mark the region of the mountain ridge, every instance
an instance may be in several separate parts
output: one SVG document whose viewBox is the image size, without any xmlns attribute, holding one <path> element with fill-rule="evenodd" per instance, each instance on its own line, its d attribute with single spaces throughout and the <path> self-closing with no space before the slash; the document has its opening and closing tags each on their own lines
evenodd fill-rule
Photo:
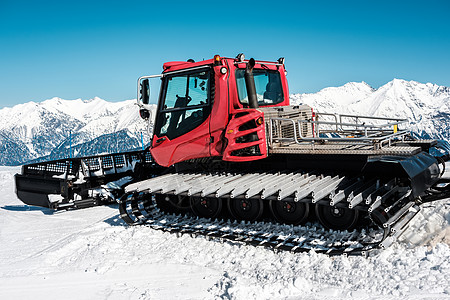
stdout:
<svg viewBox="0 0 450 300">
<path fill-rule="evenodd" d="M 79 99 L 69 100 L 54 97 L 40 102 L 29 102 L 10 107 L 6 107 L 0 110 L 0 165 L 18 165 L 33 160 L 55 159 L 68 157 L 70 148 L 74 156 L 95 155 L 101 153 L 127 151 L 138 149 L 148 144 L 147 123 L 140 118 L 136 100 L 126 100 L 118 102 L 109 102 L 98 97 L 86 100 Z M 402 118 L 408 118 L 414 135 L 420 137 L 450 140 L 450 87 L 441 86 L 434 84 L 395 79 L 376 89 L 364 82 L 350 82 L 338 87 L 327 87 L 316 93 L 290 94 L 291 105 L 308 104 L 316 111 L 321 112 Z M 152 109 L 157 109 L 153 104 Z"/>
<path fill-rule="evenodd" d="M 67 100 L 55 97 L 41 102 L 29 102 L 11 107 L 0 109 L 0 119 L 4 120 L 0 124 L 0 165 L 16 165 L 40 158 L 45 159 L 56 159 L 70 156 L 69 149 L 73 155 L 93 155 L 112 151 L 118 152 L 142 148 L 141 132 L 145 132 L 147 127 L 140 117 L 134 100 L 127 100 L 119 102 L 109 102 L 97 97 L 86 101 L 81 99 Z M 111 140 L 115 140 L 115 146 L 99 144 L 94 148 L 89 144 L 99 140 Z M 148 135 L 145 134 L 144 143 L 148 143 Z"/>
<path fill-rule="evenodd" d="M 400 79 L 394 79 L 377 89 L 370 91 L 366 88 L 367 83 L 353 83 L 350 90 L 346 85 L 338 87 L 339 93 L 330 94 L 329 88 L 324 89 L 314 94 L 291 94 L 291 104 L 298 104 L 302 103 L 312 106 L 317 112 L 329 112 L 341 114 L 352 114 L 370 116 L 374 116 L 409 119 L 411 131 L 418 137 L 431 138 L 450 140 L 450 88 L 430 83 L 425 84 L 414 81 L 408 81 Z M 341 94 L 347 96 L 346 100 L 339 99 Z M 329 101 L 330 98 L 335 98 L 334 102 Z"/>
</svg>

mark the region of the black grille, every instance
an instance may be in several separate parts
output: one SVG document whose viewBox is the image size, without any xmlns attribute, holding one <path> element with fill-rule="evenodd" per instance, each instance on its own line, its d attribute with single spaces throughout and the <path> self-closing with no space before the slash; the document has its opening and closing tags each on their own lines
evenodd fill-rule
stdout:
<svg viewBox="0 0 450 300">
<path fill-rule="evenodd" d="M 83 160 L 85 164 L 90 171 L 96 171 L 100 170 L 100 166 L 99 159 L 97 158 L 85 158 Z"/>
<path fill-rule="evenodd" d="M 125 164 L 124 155 L 115 155 L 114 158 L 114 160 L 116 167 L 120 167 L 119 168 L 124 166 Z"/>
<path fill-rule="evenodd" d="M 110 169 L 114 167 L 114 165 L 113 161 L 112 156 L 105 156 L 103 157 L 102 158 L 102 167 L 105 169 Z"/>
<path fill-rule="evenodd" d="M 231 156 L 245 157 L 246 156 L 258 156 L 262 155 L 260 151 L 260 149 L 258 145 L 254 145 L 254 146 L 247 147 L 242 149 L 232 151 L 231 154 Z"/>
<path fill-rule="evenodd" d="M 47 168 L 46 170 L 50 172 L 60 173 L 64 173 L 67 169 L 67 165 L 66 162 L 54 162 L 56 163 L 51 163 L 46 166 Z"/>
</svg>

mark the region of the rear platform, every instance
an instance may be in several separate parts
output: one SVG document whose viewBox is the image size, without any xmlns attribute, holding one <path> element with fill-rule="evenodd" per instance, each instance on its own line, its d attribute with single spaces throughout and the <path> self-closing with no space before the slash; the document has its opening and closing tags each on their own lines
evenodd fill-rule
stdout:
<svg viewBox="0 0 450 300">
<path fill-rule="evenodd" d="M 356 115 L 341 115 L 325 113 L 314 113 L 309 106 L 300 105 L 278 108 L 259 108 L 264 112 L 269 153 L 274 154 L 336 155 L 390 156 L 413 156 L 434 146 L 437 142 L 433 140 L 414 140 L 409 136 L 408 121 L 404 119 L 360 116 Z"/>
</svg>

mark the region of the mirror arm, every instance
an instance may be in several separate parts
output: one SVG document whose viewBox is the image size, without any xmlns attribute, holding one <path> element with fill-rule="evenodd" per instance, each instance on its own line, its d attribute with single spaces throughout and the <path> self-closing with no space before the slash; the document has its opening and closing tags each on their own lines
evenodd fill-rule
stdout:
<svg viewBox="0 0 450 300">
<path fill-rule="evenodd" d="M 156 75 L 144 76 L 138 78 L 137 85 L 137 105 L 142 108 L 144 104 L 145 105 L 149 104 L 150 98 L 150 86 L 149 79 L 152 78 L 160 78 L 164 76 L 164 74 L 160 74 Z"/>
</svg>

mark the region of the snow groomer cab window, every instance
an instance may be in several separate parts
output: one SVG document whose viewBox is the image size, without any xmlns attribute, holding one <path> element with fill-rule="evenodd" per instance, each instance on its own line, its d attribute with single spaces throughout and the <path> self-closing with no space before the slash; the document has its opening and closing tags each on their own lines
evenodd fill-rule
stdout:
<svg viewBox="0 0 450 300">
<path fill-rule="evenodd" d="M 258 102 L 259 106 L 272 105 L 280 103 L 284 100 L 283 93 L 282 85 L 280 75 L 278 71 L 263 69 L 254 69 L 253 72 Z M 248 97 L 244 77 L 245 69 L 237 69 L 235 73 L 239 100 L 244 106 L 248 106 Z"/>
<path fill-rule="evenodd" d="M 212 84 L 210 68 L 207 69 L 197 70 L 189 72 L 176 73 L 172 75 L 168 75 L 163 78 L 163 86 L 156 125 L 155 134 L 159 137 L 166 136 L 171 140 L 189 132 L 204 122 L 210 113 L 211 82 Z"/>
</svg>

